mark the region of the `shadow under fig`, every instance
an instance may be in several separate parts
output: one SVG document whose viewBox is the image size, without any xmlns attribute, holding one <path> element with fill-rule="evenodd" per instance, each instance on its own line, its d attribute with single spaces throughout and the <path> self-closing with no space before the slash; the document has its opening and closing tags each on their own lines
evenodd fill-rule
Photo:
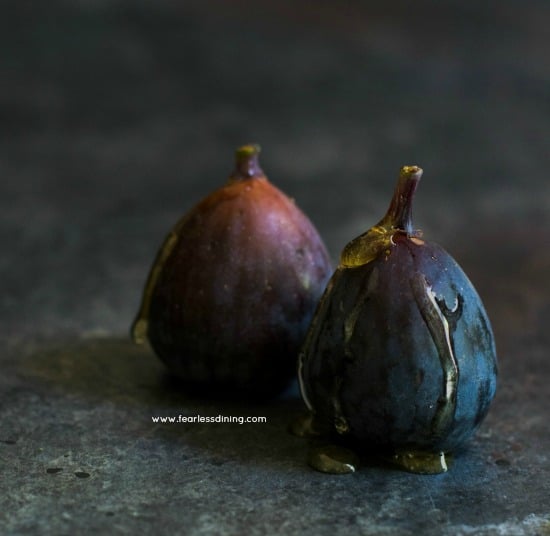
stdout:
<svg viewBox="0 0 550 536">
<path fill-rule="evenodd" d="M 97 337 L 44 343 L 41 347 L 24 352 L 17 365 L 17 374 L 35 392 L 75 398 L 92 406 L 112 405 L 134 422 L 141 422 L 133 433 L 148 439 L 157 438 L 171 442 L 176 449 L 180 445 L 196 447 L 215 465 L 220 465 L 229 460 L 237 460 L 260 463 L 287 463 L 305 466 L 304 456 L 306 441 L 290 435 L 288 429 L 289 422 L 304 409 L 296 384 L 292 384 L 282 395 L 270 400 L 247 399 L 239 393 L 223 392 L 203 392 L 191 388 L 170 374 L 148 346 L 139 346 L 124 338 Z M 218 422 L 222 418 L 266 417 L 266 423 Z M 188 417 L 198 416 L 214 419 L 209 422 L 177 422 L 182 417 Z M 152 422 L 153 416 L 174 417 L 176 422 Z"/>
<path fill-rule="evenodd" d="M 148 346 L 140 346 L 122 337 L 99 337 L 43 343 L 42 348 L 24 352 L 23 358 L 19 360 L 18 372 L 25 377 L 52 387 L 58 391 L 65 391 L 86 396 L 139 405 L 157 404 L 178 405 L 183 403 L 206 404 L 227 404 L 245 408 L 252 406 L 269 406 L 283 401 L 296 400 L 300 398 L 296 383 L 291 384 L 285 392 L 274 398 L 263 400 L 240 392 L 222 391 L 205 391 L 188 384 L 170 374 Z"/>
<path fill-rule="evenodd" d="M 117 420 L 121 415 L 135 423 L 131 432 L 132 436 L 152 440 L 167 441 L 177 456 L 188 447 L 200 450 L 201 462 L 219 466 L 231 461 L 245 462 L 252 465 L 295 467 L 308 471 L 306 460 L 309 447 L 328 442 L 330 438 L 307 439 L 290 435 L 289 426 L 295 418 L 306 412 L 295 383 L 284 393 L 275 399 L 267 400 L 244 399 L 240 393 L 216 392 L 204 393 L 191 388 L 170 374 L 149 347 L 136 345 L 128 339 L 100 337 L 51 342 L 23 353 L 17 364 L 17 374 L 33 392 L 76 399 L 92 408 L 97 405 L 101 420 L 113 418 L 111 410 L 101 415 L 103 404 L 114 406 Z M 200 416 L 210 419 L 237 417 L 265 417 L 266 422 L 184 422 L 177 419 Z M 396 469 L 372 452 L 362 451 L 360 468 Z M 153 416 L 172 417 L 176 422 L 153 422 Z M 115 423 L 106 423 L 105 427 L 118 433 Z M 459 451 L 456 462 L 465 454 Z"/>
</svg>

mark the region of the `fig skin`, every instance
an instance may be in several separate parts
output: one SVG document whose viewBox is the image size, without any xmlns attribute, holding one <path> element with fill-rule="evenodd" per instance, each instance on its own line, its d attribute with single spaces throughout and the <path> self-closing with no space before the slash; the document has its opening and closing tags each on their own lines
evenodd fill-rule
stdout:
<svg viewBox="0 0 550 536">
<path fill-rule="evenodd" d="M 494 339 L 489 320 L 479 296 L 468 278 L 453 258 L 440 246 L 422 239 L 412 227 L 412 201 L 422 170 L 414 165 L 402 168 L 400 179 L 387 214 L 376 226 L 348 244 L 320 302 L 300 356 L 299 375 L 303 398 L 314 415 L 317 430 L 350 441 L 364 450 L 386 452 L 451 452 L 463 445 L 485 417 L 496 390 L 497 362 Z"/>
<path fill-rule="evenodd" d="M 236 151 L 236 169 L 225 185 L 211 193 L 193 208 L 176 224 L 158 255 L 147 284 L 141 309 L 133 327 L 133 337 L 139 342 L 147 338 L 156 353 L 169 369 L 190 388 L 204 392 L 236 393 L 270 398 L 282 391 L 295 376 L 297 356 L 318 300 L 332 271 L 328 253 L 314 226 L 294 202 L 268 181 L 258 163 L 259 147 L 247 144 Z"/>
</svg>

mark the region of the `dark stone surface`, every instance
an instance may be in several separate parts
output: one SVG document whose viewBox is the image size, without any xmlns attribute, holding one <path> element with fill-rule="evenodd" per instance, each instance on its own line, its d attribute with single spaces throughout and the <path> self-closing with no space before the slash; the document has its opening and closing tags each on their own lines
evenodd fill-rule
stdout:
<svg viewBox="0 0 550 536">
<path fill-rule="evenodd" d="M 0 358 L 0 532 L 8 534 L 140 533 L 235 534 L 550 534 L 549 391 L 550 189 L 548 184 L 550 123 L 550 57 L 547 36 L 549 5 L 544 1 L 481 3 L 450 1 L 317 3 L 289 2 L 156 2 L 84 1 L 78 2 L 4 2 L 0 22 L 0 224 L 2 296 L 0 302 L 2 348 Z M 149 350 L 133 346 L 126 337 L 152 257 L 168 229 L 193 203 L 223 181 L 231 169 L 233 148 L 251 140 L 263 144 L 263 167 L 274 183 L 295 198 L 316 224 L 335 260 L 344 244 L 378 220 L 386 209 L 400 165 L 419 164 L 426 170 L 415 204 L 415 223 L 458 259 L 482 296 L 495 331 L 500 362 L 498 395 L 479 433 L 445 475 L 413 476 L 369 463 L 352 476 L 325 476 L 307 468 L 305 441 L 286 434 L 287 421 L 303 407 L 296 394 L 266 405 L 197 400 L 180 393 Z M 266 424 L 154 424 L 151 416 L 197 415 L 266 415 Z"/>
</svg>

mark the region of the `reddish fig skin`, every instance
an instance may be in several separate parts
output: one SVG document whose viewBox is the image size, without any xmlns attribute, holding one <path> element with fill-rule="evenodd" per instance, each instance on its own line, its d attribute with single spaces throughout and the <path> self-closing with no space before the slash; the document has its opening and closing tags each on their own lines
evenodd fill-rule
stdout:
<svg viewBox="0 0 550 536">
<path fill-rule="evenodd" d="M 191 387 L 215 391 L 235 391 L 265 397 L 273 396 L 283 390 L 295 375 L 297 356 L 318 300 L 332 271 L 326 248 L 311 222 L 286 195 L 270 183 L 259 166 L 257 146 L 247 145 L 237 150 L 235 170 L 226 184 L 206 197 L 176 224 L 160 252 L 149 277 L 141 309 L 133 328 L 134 339 L 148 338 L 154 350 L 168 368 Z"/>
</svg>

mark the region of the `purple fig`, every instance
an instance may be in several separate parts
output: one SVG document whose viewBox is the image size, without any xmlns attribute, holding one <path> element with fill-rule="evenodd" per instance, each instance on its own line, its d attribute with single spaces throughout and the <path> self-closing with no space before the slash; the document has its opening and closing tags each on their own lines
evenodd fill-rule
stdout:
<svg viewBox="0 0 550 536">
<path fill-rule="evenodd" d="M 408 470 L 428 473 L 446 470 L 445 455 L 460 447 L 474 432 L 486 414 L 496 389 L 497 363 L 494 339 L 489 320 L 479 296 L 465 274 L 453 258 L 441 247 L 422 238 L 412 225 L 412 199 L 423 171 L 415 165 L 402 168 L 392 201 L 384 218 L 370 230 L 350 242 L 343 250 L 340 262 L 317 309 L 300 358 L 299 373 L 303 397 L 313 414 L 317 427 L 358 444 L 361 448 L 386 452 L 392 460 Z"/>
<path fill-rule="evenodd" d="M 270 397 L 283 390 L 295 375 L 297 356 L 318 300 L 332 271 L 326 249 L 315 227 L 293 201 L 268 181 L 258 163 L 259 146 L 245 145 L 236 151 L 236 168 L 225 184 L 202 200 L 175 225 L 158 253 L 146 284 L 141 307 L 132 328 L 133 339 L 138 342 L 148 340 L 156 353 L 172 372 L 193 388 L 212 391 L 231 391 Z"/>
</svg>

